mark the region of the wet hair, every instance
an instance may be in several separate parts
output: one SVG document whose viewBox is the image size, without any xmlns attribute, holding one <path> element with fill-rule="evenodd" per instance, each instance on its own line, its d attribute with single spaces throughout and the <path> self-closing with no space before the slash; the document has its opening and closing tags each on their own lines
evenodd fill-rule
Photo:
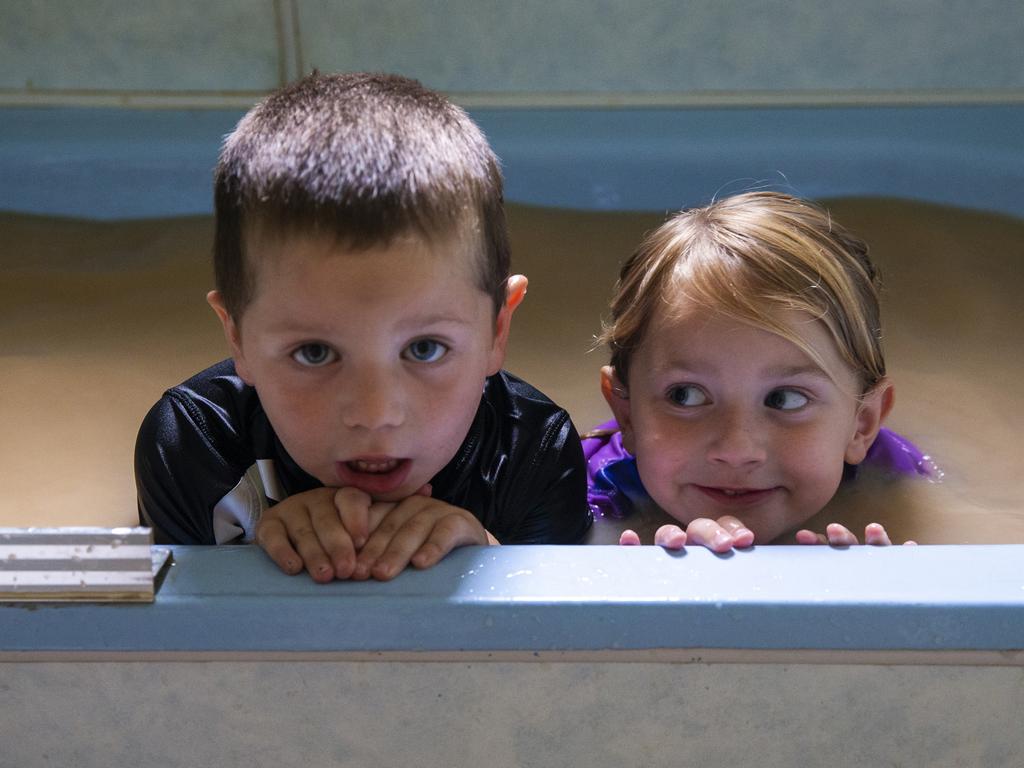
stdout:
<svg viewBox="0 0 1024 768">
<path fill-rule="evenodd" d="M 621 270 L 601 340 L 611 348 L 611 364 L 622 384 L 628 385 L 630 359 L 641 343 L 656 311 L 661 307 L 677 311 L 685 300 L 749 325 L 775 333 L 797 345 L 830 376 L 821 356 L 778 316 L 780 310 L 804 311 L 825 323 L 840 354 L 861 379 L 863 395 L 885 375 L 879 308 L 880 276 L 869 258 L 866 244 L 834 222 L 826 210 L 810 201 L 775 192 L 759 191 L 724 198 L 706 206 L 681 211 L 646 237 Z"/>
<path fill-rule="evenodd" d="M 395 239 L 409 234 L 431 239 L 472 231 L 479 250 L 478 284 L 494 301 L 496 313 L 503 303 L 509 268 L 509 249 L 503 204 L 503 184 L 499 163 L 481 130 L 462 109 L 414 80 L 390 74 L 357 73 L 322 75 L 316 72 L 274 93 L 251 109 L 223 143 L 214 178 L 215 225 L 214 265 L 216 285 L 231 316 L 238 322 L 253 296 L 257 266 L 246 259 L 246 238 L 302 234 L 333 237 L 341 245 L 358 250 L 388 245 Z"/>
</svg>

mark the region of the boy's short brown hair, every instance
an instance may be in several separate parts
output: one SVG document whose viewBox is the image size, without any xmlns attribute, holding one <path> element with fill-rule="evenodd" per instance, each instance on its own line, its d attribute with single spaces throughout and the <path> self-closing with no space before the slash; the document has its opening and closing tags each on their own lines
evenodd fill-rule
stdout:
<svg viewBox="0 0 1024 768">
<path fill-rule="evenodd" d="M 503 186 L 499 163 L 480 129 L 461 108 L 415 81 L 398 75 L 363 73 L 324 75 L 315 72 L 253 106 L 225 140 L 216 169 L 214 190 L 216 227 L 214 257 L 216 286 L 236 323 L 253 297 L 255 266 L 246 263 L 245 240 L 257 232 L 285 236 L 296 233 L 324 234 L 356 249 L 388 244 L 394 237 L 411 233 L 429 238 L 448 234 L 460 227 L 477 228 L 480 245 L 479 287 L 493 297 L 496 311 L 503 305 L 509 268 L 509 249 L 503 206 Z"/>
</svg>

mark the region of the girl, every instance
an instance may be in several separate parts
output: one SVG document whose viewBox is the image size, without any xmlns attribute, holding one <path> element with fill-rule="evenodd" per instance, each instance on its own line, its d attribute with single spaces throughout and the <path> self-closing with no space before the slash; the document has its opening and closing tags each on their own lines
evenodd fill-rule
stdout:
<svg viewBox="0 0 1024 768">
<path fill-rule="evenodd" d="M 688 541 L 719 551 L 788 539 L 803 543 L 857 544 L 857 537 L 841 524 L 830 525 L 824 535 L 798 529 L 825 506 L 841 486 L 869 466 L 888 472 L 937 477 L 937 469 L 912 443 L 881 426 L 893 405 L 893 385 L 885 375 L 878 302 L 879 278 L 863 243 L 834 223 L 826 211 L 807 201 L 776 192 L 752 192 L 679 213 L 647 237 L 622 269 L 602 340 L 611 348 L 611 361 L 601 372 L 601 389 L 616 419 L 585 436 L 590 503 L 596 519 L 594 541 L 618 519 L 631 526 L 618 539 L 623 544 L 640 544 L 641 534 L 672 518 L 679 523 L 659 526 L 653 542 L 676 549 Z M 873 523 L 865 529 L 865 543 L 889 544 L 885 528 Z"/>
</svg>

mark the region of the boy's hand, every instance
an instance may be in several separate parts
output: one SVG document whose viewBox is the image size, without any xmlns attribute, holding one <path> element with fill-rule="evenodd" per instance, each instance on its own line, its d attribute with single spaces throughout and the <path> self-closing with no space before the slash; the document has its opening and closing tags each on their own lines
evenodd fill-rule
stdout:
<svg viewBox="0 0 1024 768">
<path fill-rule="evenodd" d="M 809 530 L 803 529 L 797 532 L 795 537 L 798 544 L 810 545 L 823 544 L 834 546 L 854 546 L 860 543 L 855 535 L 844 526 L 836 522 L 827 526 L 825 534 L 819 534 Z M 870 523 L 865 529 L 864 544 L 878 546 L 888 546 L 892 544 L 888 535 L 883 526 L 877 523 Z M 904 545 L 916 545 L 915 541 L 907 541 Z"/>
<path fill-rule="evenodd" d="M 697 518 L 688 524 L 685 531 L 677 525 L 664 525 L 657 529 L 653 544 L 672 550 L 682 549 L 686 544 L 701 545 L 717 553 L 724 553 L 734 548 L 748 548 L 754 543 L 754 534 L 737 518 L 730 516 L 724 516 L 716 521 L 708 518 Z M 642 544 L 639 537 L 633 530 L 625 530 L 620 537 L 620 545 L 629 546 Z"/>
<path fill-rule="evenodd" d="M 323 487 L 290 496 L 265 511 L 257 526 L 255 541 L 284 572 L 296 575 L 304 566 L 314 581 L 323 582 L 350 577 L 356 566 L 356 546 L 340 512 L 345 509 L 350 519 L 359 519 L 362 510 L 362 527 L 356 527 L 357 534 L 365 538 L 372 529 L 369 511 L 372 499 L 368 495 L 356 489 Z"/>
<path fill-rule="evenodd" d="M 415 495 L 398 502 L 380 502 L 372 504 L 369 509 L 368 538 L 364 546 L 360 547 L 351 579 L 361 580 L 372 577 L 379 580 L 390 580 L 410 564 L 421 569 L 433 566 L 453 549 L 460 546 L 495 544 L 499 543 L 483 527 L 479 520 L 468 511 L 424 495 Z"/>
</svg>

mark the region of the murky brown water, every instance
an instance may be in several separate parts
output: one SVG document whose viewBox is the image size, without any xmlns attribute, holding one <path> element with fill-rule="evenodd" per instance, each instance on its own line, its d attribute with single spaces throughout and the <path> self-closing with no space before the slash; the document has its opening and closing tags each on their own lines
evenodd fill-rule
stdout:
<svg viewBox="0 0 1024 768">
<path fill-rule="evenodd" d="M 111 224 L 0 214 L 0 439 L 0 525 L 126 524 L 135 522 L 132 452 L 138 423 L 162 390 L 227 354 L 218 325 L 203 297 L 211 285 L 209 258 L 212 222 L 204 217 Z M 837 219 L 868 240 L 888 286 L 883 308 L 889 366 L 897 387 L 897 405 L 888 423 L 931 453 L 946 472 L 944 484 L 859 482 L 819 517 L 822 524 L 839 516 L 857 527 L 877 518 L 898 538 L 937 543 L 1024 542 L 1024 454 L 1019 431 L 1024 424 L 1024 310 L 1017 294 L 1024 285 L 1024 220 L 902 201 L 840 200 L 829 205 Z M 515 317 L 508 366 L 568 408 L 581 430 L 607 418 L 596 373 L 606 359 L 604 350 L 589 351 L 619 265 L 646 231 L 661 223 L 662 214 L 580 212 L 510 206 L 514 268 L 531 277 L 529 296 Z"/>
</svg>

